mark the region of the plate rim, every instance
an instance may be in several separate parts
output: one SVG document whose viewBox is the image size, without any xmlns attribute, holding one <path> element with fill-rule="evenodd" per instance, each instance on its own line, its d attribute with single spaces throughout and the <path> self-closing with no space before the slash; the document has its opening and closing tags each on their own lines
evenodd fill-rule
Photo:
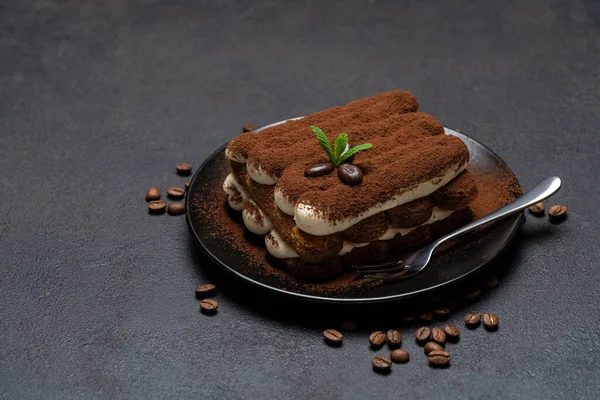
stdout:
<svg viewBox="0 0 600 400">
<path fill-rule="evenodd" d="M 425 292 L 434 291 L 453 284 L 480 270 L 494 260 L 513 240 L 521 224 L 522 213 L 518 213 L 505 219 L 506 221 L 513 219 L 510 233 L 502 245 L 484 262 L 473 269 L 447 281 L 405 294 L 400 294 L 368 298 L 344 298 L 326 297 L 289 291 L 277 288 L 242 274 L 224 262 L 211 251 L 205 244 L 191 222 L 191 196 L 186 195 L 186 218 L 187 224 L 201 250 L 213 262 L 226 271 L 249 283 L 287 297 L 321 303 L 338 304 L 370 304 L 405 300 L 419 296 Z M 204 169 L 207 163 L 224 151 L 229 142 L 225 142 L 209 155 L 195 172 L 190 182 L 190 188 L 194 187 L 194 183 Z M 463 133 L 444 126 L 445 131 L 464 140 L 469 140 L 483 147 L 506 165 L 509 165 L 492 150 L 484 144 Z M 254 132 L 259 132 L 269 127 L 289 121 L 304 118 L 300 116 L 286 119 L 259 127 Z"/>
</svg>

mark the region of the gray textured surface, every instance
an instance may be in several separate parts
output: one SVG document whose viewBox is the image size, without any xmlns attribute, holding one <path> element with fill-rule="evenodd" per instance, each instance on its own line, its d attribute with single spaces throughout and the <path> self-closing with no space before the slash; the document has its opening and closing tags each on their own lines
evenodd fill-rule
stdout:
<svg viewBox="0 0 600 400">
<path fill-rule="evenodd" d="M 600 104 L 600 2 L 591 0 L 474 2 L 410 1 L 77 1 L 38 1 L 0 1 L 0 398 L 423 398 L 597 398 L 600 394 L 598 308 L 598 191 Z M 414 360 L 383 377 L 372 372 L 365 330 L 349 334 L 342 349 L 325 347 L 319 334 L 339 312 L 289 304 L 291 319 L 272 313 L 281 302 L 244 294 L 245 289 L 210 273 L 211 266 L 194 250 L 183 217 L 147 216 L 143 194 L 148 185 L 167 186 L 185 181 L 171 172 L 176 162 L 189 161 L 197 165 L 215 148 L 235 135 L 243 122 L 265 123 L 317 110 L 396 87 L 416 93 L 424 111 L 488 144 L 512 166 L 525 188 L 554 173 L 566 182 L 556 200 L 569 206 L 569 220 L 560 226 L 530 217 L 506 265 L 509 270 L 501 286 L 472 307 L 498 313 L 502 324 L 499 333 L 466 332 L 460 343 L 452 347 L 453 367 L 441 371 L 428 368 L 419 348 L 409 339 L 405 346 Z M 212 318 L 201 315 L 191 291 L 196 283 L 213 280 L 220 284 L 220 313 Z M 381 315 L 381 328 L 389 327 L 388 317 Z M 451 317 L 458 322 L 465 309 Z"/>
</svg>

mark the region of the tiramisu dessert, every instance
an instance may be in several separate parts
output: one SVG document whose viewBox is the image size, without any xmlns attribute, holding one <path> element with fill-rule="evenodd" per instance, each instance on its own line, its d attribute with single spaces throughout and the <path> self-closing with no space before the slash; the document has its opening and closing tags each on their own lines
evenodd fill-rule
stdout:
<svg viewBox="0 0 600 400">
<path fill-rule="evenodd" d="M 424 246 L 439 236 L 456 229 L 472 219 L 469 204 L 477 195 L 477 182 L 466 169 L 470 156 L 467 146 L 457 137 L 446 134 L 441 123 L 430 115 L 418 112 L 418 100 L 407 91 L 390 91 L 264 129 L 260 133 L 246 132 L 231 140 L 226 150 L 226 157 L 231 171 L 223 185 L 231 208 L 241 211 L 246 229 L 257 235 L 264 235 L 267 251 L 296 277 L 308 280 L 325 280 L 342 272 L 345 266 L 381 261 L 392 252 L 400 253 Z"/>
</svg>

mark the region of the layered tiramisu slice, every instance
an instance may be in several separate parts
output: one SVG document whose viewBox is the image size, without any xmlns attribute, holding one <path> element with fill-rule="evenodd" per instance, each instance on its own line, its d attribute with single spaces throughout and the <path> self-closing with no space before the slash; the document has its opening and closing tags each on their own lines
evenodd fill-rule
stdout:
<svg viewBox="0 0 600 400">
<path fill-rule="evenodd" d="M 228 144 L 226 155 L 231 171 L 224 184 L 230 206 L 242 212 L 246 228 L 257 235 L 265 235 L 266 250 L 293 274 L 303 279 L 318 280 L 327 279 L 341 272 L 346 265 L 368 263 L 383 259 L 392 251 L 403 252 L 425 245 L 436 237 L 455 229 L 472 218 L 468 205 L 477 195 L 476 181 L 466 169 L 470 154 L 465 144 L 457 137 L 445 134 L 443 126 L 432 116 L 417 112 L 418 104 L 414 95 L 404 91 L 391 91 L 355 101 L 345 106 L 336 107 L 262 130 L 259 135 L 253 132 L 242 133 Z"/>
</svg>

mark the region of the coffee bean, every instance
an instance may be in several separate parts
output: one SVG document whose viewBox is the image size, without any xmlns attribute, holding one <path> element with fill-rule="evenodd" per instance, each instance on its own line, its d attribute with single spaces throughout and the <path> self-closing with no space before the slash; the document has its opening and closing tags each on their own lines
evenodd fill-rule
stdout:
<svg viewBox="0 0 600 400">
<path fill-rule="evenodd" d="M 441 350 L 435 350 L 437 351 L 433 351 L 428 354 L 428 359 L 430 364 L 435 367 L 444 367 L 448 365 L 449 365 L 450 359 L 450 355 L 448 352 Z"/>
<path fill-rule="evenodd" d="M 184 184 L 185 188 L 188 189 L 191 183 L 190 181 L 186 181 Z"/>
<path fill-rule="evenodd" d="M 145 195 L 145 197 L 147 201 L 158 200 L 160 199 L 161 194 L 159 189 L 155 187 L 152 187 L 148 189 Z"/>
<path fill-rule="evenodd" d="M 445 325 L 444 327 L 444 331 L 446 334 L 448 341 L 456 341 L 459 339 L 460 333 L 459 329 L 456 326 L 452 325 Z"/>
<path fill-rule="evenodd" d="M 550 207 L 548 214 L 551 220 L 559 220 L 565 217 L 568 209 L 567 206 L 557 205 Z"/>
<path fill-rule="evenodd" d="M 242 132 L 250 132 L 255 130 L 256 128 L 256 126 L 252 124 L 249 123 L 242 126 Z"/>
<path fill-rule="evenodd" d="M 305 169 L 304 174 L 307 177 L 317 177 L 327 175 L 331 173 L 335 169 L 334 165 L 330 162 L 325 162 L 327 163 L 322 163 L 316 164 Z"/>
<path fill-rule="evenodd" d="M 172 187 L 168 189 L 167 194 L 169 198 L 174 199 L 179 199 L 183 198 L 185 194 L 185 190 L 179 187 Z"/>
<path fill-rule="evenodd" d="M 215 300 L 211 299 L 204 299 L 200 301 L 200 305 L 201 311 L 207 314 L 212 314 L 216 313 L 218 307 L 218 303 Z"/>
<path fill-rule="evenodd" d="M 544 203 L 542 202 L 540 202 L 530 207 L 529 208 L 530 213 L 536 216 L 543 216 L 545 211 Z"/>
<path fill-rule="evenodd" d="M 479 314 L 470 313 L 465 316 L 465 322 L 468 328 L 475 328 L 480 325 L 481 319 L 481 315 Z"/>
<path fill-rule="evenodd" d="M 433 321 L 433 314 L 428 312 L 423 313 L 419 314 L 418 313 L 417 317 L 422 323 L 429 324 Z"/>
<path fill-rule="evenodd" d="M 437 318 L 443 320 L 447 319 L 450 312 L 449 308 L 437 308 L 432 310 L 433 315 Z"/>
<path fill-rule="evenodd" d="M 345 331 L 353 331 L 357 329 L 358 328 L 358 324 L 356 321 L 350 320 L 346 320 L 341 323 L 341 329 Z"/>
<path fill-rule="evenodd" d="M 343 334 L 338 331 L 334 329 L 328 329 L 323 332 L 323 334 L 324 340 L 328 343 L 334 345 L 339 345 L 342 343 L 343 339 Z"/>
<path fill-rule="evenodd" d="M 485 279 L 483 284 L 485 288 L 492 289 L 490 288 L 495 288 L 499 286 L 500 282 L 496 277 L 490 276 Z"/>
<path fill-rule="evenodd" d="M 166 202 L 163 200 L 157 200 L 153 201 L 150 201 L 148 205 L 149 211 L 150 213 L 159 214 L 157 213 L 162 213 L 165 211 L 166 207 Z"/>
<path fill-rule="evenodd" d="M 392 362 L 397 363 L 405 363 L 409 362 L 410 358 L 410 356 L 408 352 L 402 349 L 396 349 L 391 352 L 390 357 Z"/>
<path fill-rule="evenodd" d="M 390 348 L 393 349 L 400 347 L 402 342 L 402 334 L 400 331 L 392 329 L 393 330 L 388 330 L 386 334 L 386 340 Z"/>
<path fill-rule="evenodd" d="M 337 174 L 340 180 L 345 184 L 350 186 L 354 186 L 359 184 L 362 182 L 363 176 L 362 170 L 357 166 L 348 163 L 344 163 L 339 165 L 337 169 Z"/>
<path fill-rule="evenodd" d="M 204 284 L 196 286 L 195 291 L 195 295 L 200 298 L 207 298 L 216 295 L 217 291 L 216 286 L 213 284 Z"/>
<path fill-rule="evenodd" d="M 478 300 L 481 296 L 481 292 L 480 290 L 476 290 L 476 291 L 470 293 L 462 297 L 466 301 L 473 302 Z"/>
<path fill-rule="evenodd" d="M 439 344 L 443 345 L 446 341 L 446 335 L 443 329 L 436 327 L 431 330 L 431 337 L 433 341 Z"/>
<path fill-rule="evenodd" d="M 496 330 L 498 327 L 499 321 L 498 317 L 494 314 L 489 313 L 485 313 L 484 315 L 483 313 L 483 321 L 484 327 L 488 330 Z"/>
<path fill-rule="evenodd" d="M 418 328 L 415 334 L 416 339 L 419 344 L 424 344 L 430 340 L 431 335 L 431 331 L 429 327 L 425 326 Z"/>
<path fill-rule="evenodd" d="M 185 204 L 182 202 L 172 202 L 168 204 L 168 206 L 167 210 L 170 215 L 179 215 L 185 213 Z"/>
<path fill-rule="evenodd" d="M 385 344 L 386 340 L 386 335 L 381 331 L 377 331 L 372 333 L 369 337 L 369 341 L 371 345 L 371 347 L 375 348 L 379 348 L 383 346 Z"/>
<path fill-rule="evenodd" d="M 443 351 L 444 349 L 441 345 L 435 342 L 427 342 L 424 347 L 424 351 L 426 355 L 433 351 Z"/>
<path fill-rule="evenodd" d="M 392 364 L 391 360 L 386 356 L 377 356 L 372 359 L 372 364 L 374 369 L 380 372 L 386 372 L 390 371 Z"/>
<path fill-rule="evenodd" d="M 415 315 L 408 315 L 401 317 L 400 321 L 405 324 L 407 324 L 412 323 L 415 319 Z"/>
<path fill-rule="evenodd" d="M 181 175 L 189 175 L 192 171 L 192 165 L 188 163 L 181 163 L 176 166 L 177 173 Z"/>
</svg>

